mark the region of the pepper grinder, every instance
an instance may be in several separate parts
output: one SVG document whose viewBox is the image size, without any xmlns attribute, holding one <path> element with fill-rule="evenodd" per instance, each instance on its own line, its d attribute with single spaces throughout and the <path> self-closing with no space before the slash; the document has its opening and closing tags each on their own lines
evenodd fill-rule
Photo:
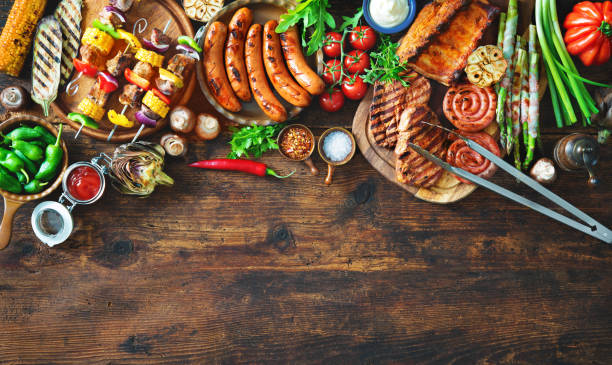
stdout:
<svg viewBox="0 0 612 365">
<path fill-rule="evenodd" d="M 589 178 L 588 182 L 589 186 L 594 187 L 598 185 L 600 181 L 595 175 L 593 167 L 598 162 L 599 156 L 599 146 L 596 140 L 592 137 L 588 135 L 579 133 L 574 133 L 560 139 L 555 146 L 554 151 L 554 158 L 559 167 L 566 171 L 570 171 L 585 168 L 589 174 Z"/>
</svg>

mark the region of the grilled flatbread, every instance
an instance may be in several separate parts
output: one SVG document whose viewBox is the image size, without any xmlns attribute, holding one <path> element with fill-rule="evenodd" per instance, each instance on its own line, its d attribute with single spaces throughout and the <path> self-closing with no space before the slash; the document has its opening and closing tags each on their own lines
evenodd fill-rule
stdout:
<svg viewBox="0 0 612 365">
<path fill-rule="evenodd" d="M 404 87 L 399 81 L 395 81 L 387 83 L 379 82 L 375 82 L 373 99 L 370 108 L 369 126 L 373 137 L 377 144 L 383 147 L 391 149 L 395 147 L 398 132 L 397 129 L 401 113 L 405 108 L 421 104 L 427 104 L 431 95 L 431 86 L 428 80 L 415 72 L 410 72 L 407 76 L 410 83 L 410 87 Z"/>
<path fill-rule="evenodd" d="M 487 28 L 493 21 L 500 9 L 483 0 L 475 0 L 465 9 L 458 11 L 450 23 L 448 29 L 438 35 L 418 56 L 414 61 L 409 62 L 409 66 L 422 75 L 448 86 L 456 81 L 461 75 L 463 70 L 467 64 L 467 58 L 474 51 Z"/>
<path fill-rule="evenodd" d="M 415 107 L 410 107 L 404 110 L 401 115 L 398 127 L 399 133 L 397 143 L 395 149 L 396 159 L 396 178 L 399 182 L 425 188 L 430 187 L 435 184 L 442 174 L 443 169 L 425 158 L 408 146 L 409 141 L 427 150 L 436 156 L 444 160 L 447 148 L 447 138 L 446 134 L 443 130 L 420 122 L 425 121 L 429 123 L 436 124 L 440 123 L 435 113 L 427 105 L 419 105 Z"/>
</svg>

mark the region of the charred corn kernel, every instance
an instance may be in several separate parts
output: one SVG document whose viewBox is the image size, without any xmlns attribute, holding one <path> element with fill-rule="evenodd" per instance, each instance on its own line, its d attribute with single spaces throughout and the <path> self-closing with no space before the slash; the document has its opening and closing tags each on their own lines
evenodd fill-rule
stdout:
<svg viewBox="0 0 612 365">
<path fill-rule="evenodd" d="M 169 106 L 156 96 L 151 91 L 147 91 L 145 95 L 142 100 L 142 103 L 151 109 L 151 110 L 162 118 L 165 118 L 169 110 Z"/>
<path fill-rule="evenodd" d="M 84 98 L 78 106 L 78 109 L 84 114 L 88 116 L 96 121 L 100 121 L 104 115 L 104 109 L 100 106 L 96 104 L 89 98 Z"/>
<path fill-rule="evenodd" d="M 94 47 L 99 50 L 101 54 L 105 56 L 109 54 L 114 44 L 114 39 L 108 34 L 96 28 L 90 27 L 85 30 L 82 39 L 82 43 L 90 45 Z"/>
<path fill-rule="evenodd" d="M 46 0 L 16 0 L 13 4 L 4 27 L 0 36 L 0 71 L 8 74 L 12 76 L 18 76 L 23 66 L 25 58 L 29 52 L 33 37 L 33 32 L 37 24 L 43 13 L 46 4 Z"/>
<path fill-rule="evenodd" d="M 143 48 L 140 48 L 136 53 L 135 57 L 137 60 L 151 64 L 154 67 L 161 67 L 163 62 L 164 56 L 161 55 L 155 52 L 147 50 Z"/>
</svg>

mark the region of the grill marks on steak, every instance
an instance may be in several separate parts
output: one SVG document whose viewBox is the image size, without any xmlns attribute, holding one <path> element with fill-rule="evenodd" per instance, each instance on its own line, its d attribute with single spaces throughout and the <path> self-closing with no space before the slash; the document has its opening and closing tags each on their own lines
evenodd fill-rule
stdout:
<svg viewBox="0 0 612 365">
<path fill-rule="evenodd" d="M 370 107 L 369 126 L 373 137 L 376 143 L 382 147 L 392 149 L 396 144 L 398 131 L 397 128 L 402 111 L 408 107 L 421 104 L 427 104 L 431 95 L 431 87 L 429 81 L 424 77 L 415 72 L 411 72 L 407 75 L 410 81 L 410 87 L 404 87 L 399 81 L 395 81 L 386 83 L 380 82 L 376 82 L 374 86 L 374 93 L 372 103 Z"/>
<path fill-rule="evenodd" d="M 441 167 L 431 162 L 408 146 L 409 141 L 427 150 L 436 156 L 444 160 L 446 154 L 447 148 L 446 144 L 447 138 L 446 134 L 443 130 L 427 124 L 421 123 L 423 121 L 434 124 L 440 124 L 436 115 L 427 105 L 419 105 L 415 107 L 410 107 L 404 110 L 401 115 L 398 127 L 399 132 L 397 143 L 395 148 L 396 160 L 396 178 L 399 182 L 425 188 L 432 187 L 441 175 L 443 170 Z"/>
</svg>

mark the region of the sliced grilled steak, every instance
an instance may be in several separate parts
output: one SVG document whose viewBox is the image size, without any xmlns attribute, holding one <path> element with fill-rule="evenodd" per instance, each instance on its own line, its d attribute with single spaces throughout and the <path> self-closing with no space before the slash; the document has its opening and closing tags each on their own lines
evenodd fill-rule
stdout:
<svg viewBox="0 0 612 365">
<path fill-rule="evenodd" d="M 398 127 L 399 133 L 395 153 L 397 158 L 396 163 L 396 178 L 399 182 L 425 188 L 433 186 L 442 173 L 443 169 L 435 164 L 429 161 L 408 146 L 409 141 L 427 150 L 438 157 L 444 160 L 447 149 L 447 139 L 446 132 L 440 129 L 420 122 L 423 121 L 434 124 L 439 124 L 439 121 L 435 113 L 426 105 L 419 105 L 415 107 L 410 107 L 404 110 L 401 115 Z"/>
<path fill-rule="evenodd" d="M 421 104 L 427 104 L 431 94 L 431 87 L 429 81 L 424 77 L 414 72 L 410 72 L 407 77 L 410 83 L 410 87 L 404 87 L 399 81 L 395 81 L 388 83 L 376 82 L 374 86 L 374 94 L 370 110 L 370 120 L 369 120 L 371 132 L 377 144 L 383 147 L 391 149 L 395 146 L 397 139 L 397 126 L 402 112 L 405 108 Z"/>
</svg>

